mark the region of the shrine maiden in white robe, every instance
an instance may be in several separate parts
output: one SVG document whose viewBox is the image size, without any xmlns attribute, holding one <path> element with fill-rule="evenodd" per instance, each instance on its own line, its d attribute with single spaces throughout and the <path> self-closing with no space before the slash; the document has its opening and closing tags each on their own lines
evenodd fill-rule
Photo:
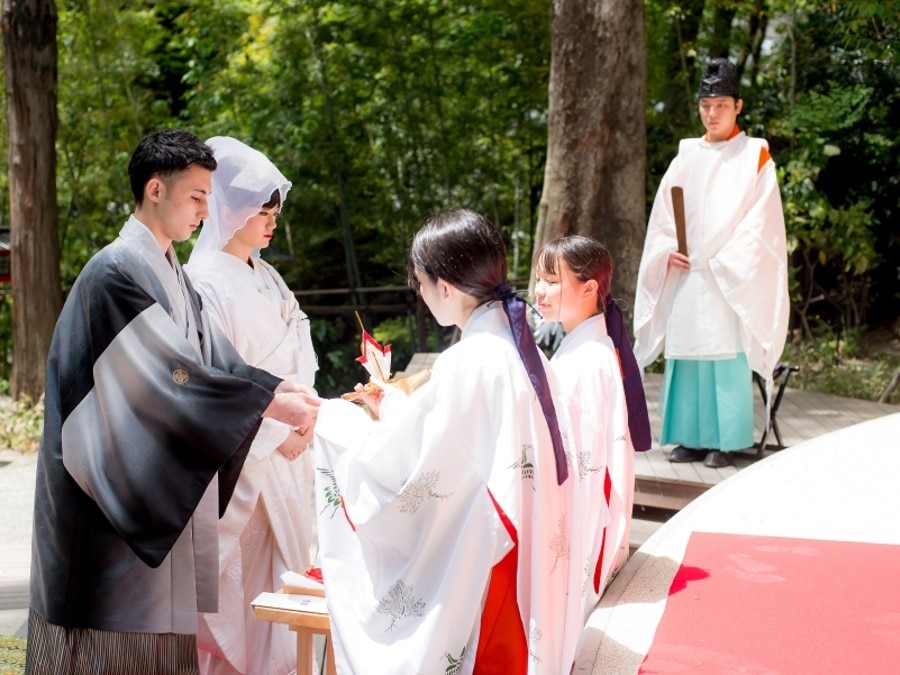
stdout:
<svg viewBox="0 0 900 675">
<path fill-rule="evenodd" d="M 318 524 L 321 560 L 339 673 L 433 674 L 487 672 L 558 675 L 569 672 L 573 656 L 566 655 L 565 632 L 579 608 L 577 599 L 567 600 L 569 577 L 569 532 L 568 493 L 558 484 L 553 449 L 546 419 L 515 346 L 500 302 L 478 307 L 465 323 L 461 340 L 440 355 L 433 366 L 431 380 L 409 396 L 393 391 L 382 402 L 381 421 L 375 422 L 360 408 L 343 400 L 324 401 L 316 424 Z"/>
<path fill-rule="evenodd" d="M 614 345 L 606 330 L 605 316 L 600 314 L 583 321 L 565 336 L 549 363 L 557 381 L 560 403 L 566 410 L 571 423 L 576 472 L 573 512 L 575 518 L 572 555 L 573 574 L 579 574 L 582 620 L 586 620 L 597 603 L 611 576 L 627 560 L 634 489 L 634 449 L 628 437 L 627 414 L 621 369 Z"/>
<path fill-rule="evenodd" d="M 784 218 L 774 163 L 768 158 L 767 141 L 740 133 L 727 140 L 711 143 L 702 138 L 682 139 L 678 153 L 663 178 L 650 215 L 645 246 L 640 266 L 634 312 L 635 355 L 641 367 L 648 365 L 665 349 L 665 359 L 728 359 L 745 352 L 750 368 L 771 383 L 773 370 L 785 344 L 789 314 L 788 275 Z M 667 268 L 668 253 L 677 249 L 671 186 L 683 186 L 690 271 Z"/>
<path fill-rule="evenodd" d="M 281 574 L 289 570 L 303 572 L 309 567 L 314 515 L 312 452 L 306 452 L 291 462 L 277 450 L 292 429 L 273 419 L 265 419 L 256 435 L 231 500 L 220 525 L 219 613 L 201 615 L 198 645 L 229 663 L 201 663 L 205 672 L 275 673 L 284 675 L 296 669 L 296 639 L 286 626 L 254 620 L 249 602 L 260 593 L 279 588 Z M 214 252 L 193 259 L 186 269 L 208 312 L 247 363 L 289 380 L 312 386 L 318 365 L 311 341 L 309 320 L 279 274 L 259 256 L 251 256 L 252 266 L 227 252 Z"/>
</svg>

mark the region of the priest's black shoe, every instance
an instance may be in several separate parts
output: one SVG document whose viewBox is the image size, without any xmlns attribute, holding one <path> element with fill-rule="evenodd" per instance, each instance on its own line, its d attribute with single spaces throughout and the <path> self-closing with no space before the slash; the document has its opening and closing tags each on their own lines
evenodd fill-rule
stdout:
<svg viewBox="0 0 900 675">
<path fill-rule="evenodd" d="M 703 449 L 695 449 L 679 445 L 669 454 L 668 459 L 671 462 L 682 463 L 705 460 L 703 459 L 708 456 L 708 451 Z"/>
<path fill-rule="evenodd" d="M 706 455 L 703 461 L 704 466 L 712 468 L 722 468 L 730 465 L 730 461 L 726 453 L 715 450 L 711 450 Z"/>
</svg>

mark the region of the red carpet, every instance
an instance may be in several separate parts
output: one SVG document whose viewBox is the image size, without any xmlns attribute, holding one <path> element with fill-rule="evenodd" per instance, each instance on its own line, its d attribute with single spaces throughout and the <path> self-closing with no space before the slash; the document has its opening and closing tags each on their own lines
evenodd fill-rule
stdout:
<svg viewBox="0 0 900 675">
<path fill-rule="evenodd" d="M 639 673 L 774 673 L 795 674 L 900 673 L 900 546 L 846 542 L 696 532 L 691 535 L 683 561 L 669 591 L 666 607 L 651 646 Z"/>
</svg>

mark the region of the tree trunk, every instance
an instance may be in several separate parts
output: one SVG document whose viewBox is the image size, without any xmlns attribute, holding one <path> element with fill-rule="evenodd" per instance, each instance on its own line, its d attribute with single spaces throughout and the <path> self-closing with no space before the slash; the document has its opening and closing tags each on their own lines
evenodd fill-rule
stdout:
<svg viewBox="0 0 900 675">
<path fill-rule="evenodd" d="M 10 204 L 13 343 L 13 365 L 10 393 L 16 398 L 29 397 L 35 402 L 43 393 L 45 365 L 54 326 L 62 304 L 60 276 L 56 192 L 57 70 L 57 12 L 54 0 L 2 0 L 3 53 L 7 101 L 8 155 Z"/>
<path fill-rule="evenodd" d="M 646 226 L 645 207 L 645 127 L 646 63 L 644 48 L 643 3 L 629 0 L 556 0 L 552 6 L 552 55 L 549 94 L 548 151 L 535 245 L 566 235 L 577 234 L 592 236 L 610 248 L 615 264 L 613 295 L 625 301 L 622 305 L 629 323 Z"/>
</svg>

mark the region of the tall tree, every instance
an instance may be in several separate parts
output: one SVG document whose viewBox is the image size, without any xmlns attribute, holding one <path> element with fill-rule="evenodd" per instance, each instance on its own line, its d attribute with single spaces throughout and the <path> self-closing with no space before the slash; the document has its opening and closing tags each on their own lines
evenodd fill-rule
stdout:
<svg viewBox="0 0 900 675">
<path fill-rule="evenodd" d="M 57 221 L 55 144 L 57 127 L 57 12 L 54 0 L 2 0 L 3 52 L 7 102 L 7 129 L 10 206 L 14 360 L 10 393 L 17 398 L 27 396 L 35 401 L 43 393 L 45 362 L 54 326 L 62 301 L 60 281 Z"/>
<path fill-rule="evenodd" d="M 559 0 L 552 5 L 552 52 L 549 91 L 548 149 L 537 236 L 538 244 L 563 235 L 580 234 L 593 236 L 610 248 L 616 264 L 613 294 L 629 302 L 633 299 L 645 230 L 645 65 L 643 3 L 614 0 Z"/>
</svg>

